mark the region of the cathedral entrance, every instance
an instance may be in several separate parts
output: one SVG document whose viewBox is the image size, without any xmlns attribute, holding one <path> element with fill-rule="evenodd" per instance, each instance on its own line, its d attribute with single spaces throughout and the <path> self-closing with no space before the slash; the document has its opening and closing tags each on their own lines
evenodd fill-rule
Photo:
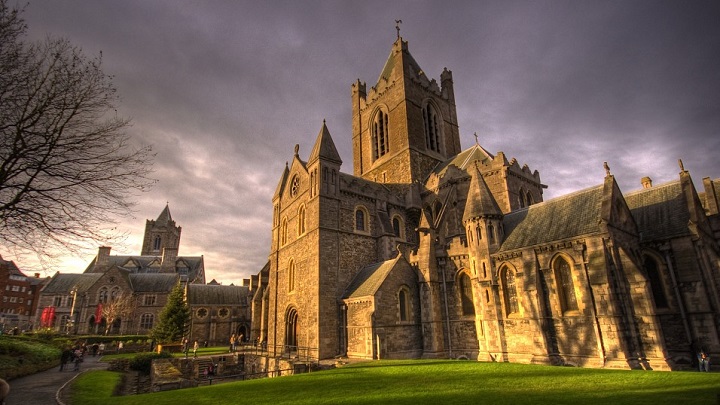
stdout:
<svg viewBox="0 0 720 405">
<path fill-rule="evenodd" d="M 297 351 L 297 343 L 298 321 L 298 314 L 296 308 L 290 308 L 287 313 L 286 317 L 285 334 L 285 351 L 292 352 Z"/>
</svg>

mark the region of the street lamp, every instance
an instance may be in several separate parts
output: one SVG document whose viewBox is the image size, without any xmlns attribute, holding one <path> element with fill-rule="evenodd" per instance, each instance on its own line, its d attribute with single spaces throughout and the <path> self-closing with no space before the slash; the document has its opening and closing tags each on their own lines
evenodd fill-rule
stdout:
<svg viewBox="0 0 720 405">
<path fill-rule="evenodd" d="M 74 323 L 74 310 L 76 302 L 77 294 L 77 287 L 73 287 L 71 291 L 69 292 L 71 293 L 73 298 L 71 307 L 69 321 L 68 319 L 67 326 L 67 334 L 70 334 L 71 329 Z"/>
</svg>

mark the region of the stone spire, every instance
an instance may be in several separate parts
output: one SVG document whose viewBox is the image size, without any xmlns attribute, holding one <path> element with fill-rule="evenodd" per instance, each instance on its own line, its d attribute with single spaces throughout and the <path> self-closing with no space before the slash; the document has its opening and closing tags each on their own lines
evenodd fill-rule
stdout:
<svg viewBox="0 0 720 405">
<path fill-rule="evenodd" d="M 320 158 L 334 162 L 340 165 L 342 161 L 327 127 L 324 119 L 322 126 L 308 160 L 309 165 Z"/>
<path fill-rule="evenodd" d="M 463 216 L 463 222 L 476 218 L 485 217 L 502 217 L 503 214 L 484 180 L 476 164 L 471 171 L 472 176 L 467 199 Z"/>
</svg>

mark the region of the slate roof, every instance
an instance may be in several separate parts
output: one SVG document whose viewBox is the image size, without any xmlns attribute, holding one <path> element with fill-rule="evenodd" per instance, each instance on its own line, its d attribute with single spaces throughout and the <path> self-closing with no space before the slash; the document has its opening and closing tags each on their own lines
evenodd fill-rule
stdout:
<svg viewBox="0 0 720 405">
<path fill-rule="evenodd" d="M 681 236 L 691 234 L 687 225 L 690 219 L 690 213 L 681 186 L 679 179 L 671 182 L 627 194 L 625 198 L 638 227 L 642 242 Z"/>
<path fill-rule="evenodd" d="M 166 204 L 165 208 L 163 210 L 158 217 L 156 221 L 156 225 L 162 226 L 166 226 L 168 223 L 173 222 L 169 209 L 169 205 Z"/>
<path fill-rule="evenodd" d="M 399 256 L 394 259 L 369 265 L 363 268 L 352 281 L 344 293 L 343 299 L 359 298 L 374 295 L 402 256 Z"/>
<path fill-rule="evenodd" d="M 506 237 L 499 251 L 507 251 L 599 232 L 600 213 L 604 186 L 600 185 L 588 189 L 579 191 L 559 198 L 532 205 L 527 208 L 506 214 L 503 220 L 504 229 Z"/>
<path fill-rule="evenodd" d="M 179 279 L 179 276 L 175 274 L 163 273 L 156 273 L 154 274 L 130 274 L 129 277 L 133 291 L 136 292 L 170 292 L 177 283 Z"/>
<path fill-rule="evenodd" d="M 407 44 L 403 42 L 399 45 L 401 51 L 396 53 L 396 45 L 394 45 L 378 78 L 377 83 L 380 83 L 381 80 L 389 80 L 393 70 L 398 66 L 398 59 L 402 57 L 402 62 L 409 67 L 411 71 L 415 72 L 420 78 L 427 78 L 423 71 L 419 66 L 419 65 L 409 52 Z M 405 66 L 399 66 L 405 72 Z"/>
<path fill-rule="evenodd" d="M 163 256 L 144 256 L 122 255 L 112 255 L 108 257 L 108 264 L 111 266 L 118 266 L 135 274 L 140 273 L 151 273 L 156 271 L 159 267 L 151 267 L 152 263 L 156 262 L 160 263 Z M 203 256 L 177 256 L 176 261 L 183 261 L 188 265 L 189 273 L 188 275 L 191 280 L 195 278 L 198 272 L 203 266 Z M 84 272 L 89 272 L 93 271 L 95 264 L 95 260 L 93 260 Z M 130 265 L 130 261 L 139 266 Z M 126 263 L 129 266 L 125 267 Z"/>
<path fill-rule="evenodd" d="M 247 286 L 221 285 L 211 285 L 189 284 L 187 299 L 189 304 L 194 305 L 236 305 L 247 302 L 247 298 L 249 295 L 249 289 Z"/>
<path fill-rule="evenodd" d="M 81 292 L 86 291 L 96 283 L 103 275 L 102 273 L 76 273 L 60 274 L 58 273 L 46 284 L 42 290 L 42 294 L 67 294 L 75 287 Z"/>
</svg>

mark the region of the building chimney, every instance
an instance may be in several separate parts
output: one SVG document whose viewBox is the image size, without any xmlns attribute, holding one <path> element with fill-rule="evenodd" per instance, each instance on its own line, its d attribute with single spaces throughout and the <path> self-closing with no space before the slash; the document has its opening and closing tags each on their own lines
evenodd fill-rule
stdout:
<svg viewBox="0 0 720 405">
<path fill-rule="evenodd" d="M 34 278 L 39 279 L 40 277 L 40 273 L 34 273 Z"/>
<path fill-rule="evenodd" d="M 102 246 L 104 247 L 99 247 L 98 253 L 95 265 L 95 268 L 103 267 L 108 266 L 110 262 L 109 257 L 110 257 L 111 247 L 106 247 Z"/>
<path fill-rule="evenodd" d="M 164 269 L 172 269 L 174 272 L 175 263 L 178 253 L 178 248 L 173 248 L 165 247 L 162 252 L 161 267 Z"/>
<path fill-rule="evenodd" d="M 652 182 L 651 178 L 646 176 L 641 179 L 641 183 L 644 189 L 647 189 L 652 187 Z"/>
</svg>

